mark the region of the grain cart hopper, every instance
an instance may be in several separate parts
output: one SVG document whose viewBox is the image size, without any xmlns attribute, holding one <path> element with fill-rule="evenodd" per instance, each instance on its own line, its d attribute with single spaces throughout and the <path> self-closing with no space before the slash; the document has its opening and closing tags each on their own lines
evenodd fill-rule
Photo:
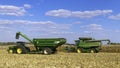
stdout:
<svg viewBox="0 0 120 68">
<path fill-rule="evenodd" d="M 22 32 L 17 32 L 16 35 L 16 39 L 19 39 L 19 36 L 21 36 L 26 39 L 31 43 L 33 44 L 36 50 L 35 51 L 31 51 L 30 48 L 25 46 L 25 42 L 17 42 L 17 44 L 18 45 L 9 47 L 8 52 L 11 53 L 23 54 L 28 53 L 35 53 L 50 54 L 54 53 L 58 50 L 56 50 L 57 47 L 62 45 L 62 44 L 66 43 L 66 39 L 64 38 L 33 38 L 33 40 L 29 39 L 26 35 L 21 33 Z"/>
<path fill-rule="evenodd" d="M 102 42 L 103 41 L 107 41 L 108 45 L 110 42 L 110 40 L 109 39 L 97 40 L 94 39 L 90 37 L 80 37 L 79 40 L 75 40 L 76 44 L 74 45 L 76 45 L 76 49 L 75 50 L 79 53 L 83 52 L 86 53 L 96 53 L 100 51 L 101 50 Z"/>
</svg>

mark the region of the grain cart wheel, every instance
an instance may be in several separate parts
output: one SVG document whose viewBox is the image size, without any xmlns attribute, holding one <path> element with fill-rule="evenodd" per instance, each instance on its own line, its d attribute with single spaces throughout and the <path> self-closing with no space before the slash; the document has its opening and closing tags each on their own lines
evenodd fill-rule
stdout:
<svg viewBox="0 0 120 68">
<path fill-rule="evenodd" d="M 82 53 L 82 49 L 80 48 L 78 48 L 77 51 L 77 53 Z"/>
<path fill-rule="evenodd" d="M 90 52 L 91 53 L 96 53 L 96 50 L 95 49 L 91 49 Z"/>
<path fill-rule="evenodd" d="M 57 49 L 53 49 L 52 51 L 52 55 L 53 54 L 57 53 Z"/>
<path fill-rule="evenodd" d="M 49 48 L 44 48 L 43 53 L 43 54 L 48 55 L 52 53 L 52 50 Z"/>
</svg>

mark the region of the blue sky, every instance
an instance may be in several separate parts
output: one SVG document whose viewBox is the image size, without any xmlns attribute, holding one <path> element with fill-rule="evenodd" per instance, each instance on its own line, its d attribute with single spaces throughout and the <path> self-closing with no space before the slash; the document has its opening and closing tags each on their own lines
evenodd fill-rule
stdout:
<svg viewBox="0 0 120 68">
<path fill-rule="evenodd" d="M 78 39 L 78 37 L 83 37 L 89 36 L 93 37 L 97 39 L 109 39 L 113 42 L 120 42 L 120 18 L 120 10 L 119 5 L 120 7 L 120 1 L 118 0 L 114 1 L 116 0 L 0 0 L 0 41 L 2 42 L 6 42 L 17 41 L 15 38 L 15 33 L 19 31 L 20 31 L 27 35 L 32 39 L 33 38 L 42 38 L 61 37 L 66 38 L 68 41 L 68 43 L 73 43 L 75 39 Z M 21 40 L 25 41 L 26 40 L 22 38 Z"/>
</svg>

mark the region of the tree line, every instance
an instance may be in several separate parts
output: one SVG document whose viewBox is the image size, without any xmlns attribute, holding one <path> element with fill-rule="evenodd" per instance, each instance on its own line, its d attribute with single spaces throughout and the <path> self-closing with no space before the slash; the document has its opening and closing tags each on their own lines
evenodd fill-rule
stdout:
<svg viewBox="0 0 120 68">
<path fill-rule="evenodd" d="M 111 45 L 120 45 L 120 43 L 111 43 Z"/>
<path fill-rule="evenodd" d="M 0 45 L 16 45 L 16 42 L 0 42 Z M 31 44 L 29 42 L 25 42 L 27 44 Z"/>
<path fill-rule="evenodd" d="M 0 45 L 12 45 L 16 44 L 16 42 L 0 42 Z"/>
</svg>

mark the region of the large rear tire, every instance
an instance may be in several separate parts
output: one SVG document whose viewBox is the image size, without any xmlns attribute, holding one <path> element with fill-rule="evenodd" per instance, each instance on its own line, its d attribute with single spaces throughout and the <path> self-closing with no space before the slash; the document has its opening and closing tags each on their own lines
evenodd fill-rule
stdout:
<svg viewBox="0 0 120 68">
<path fill-rule="evenodd" d="M 48 55 L 50 55 L 52 52 L 53 51 L 49 48 L 44 48 L 43 50 L 43 54 Z"/>
<path fill-rule="evenodd" d="M 27 49 L 23 46 L 17 46 L 16 51 L 17 54 L 24 54 L 28 53 L 28 49 Z"/>
</svg>

